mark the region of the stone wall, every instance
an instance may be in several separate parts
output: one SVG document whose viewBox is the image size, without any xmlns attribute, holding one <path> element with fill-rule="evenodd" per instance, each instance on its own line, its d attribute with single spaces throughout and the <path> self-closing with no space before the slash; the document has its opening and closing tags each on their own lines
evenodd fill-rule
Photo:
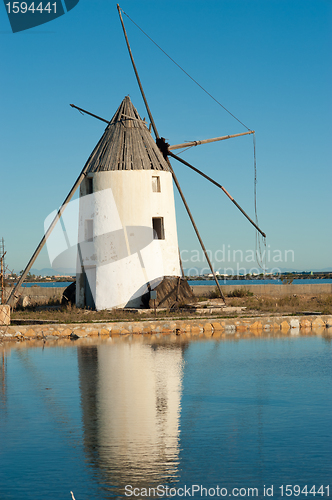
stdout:
<svg viewBox="0 0 332 500">
<path fill-rule="evenodd" d="M 80 324 L 55 324 L 14 326 L 0 327 L 0 340 L 20 340 L 33 339 L 56 340 L 63 338 L 79 339 L 89 337 L 93 338 L 129 335 L 156 334 L 181 334 L 213 336 L 235 333 L 246 333 L 256 335 L 261 335 L 265 333 L 293 334 L 310 332 L 313 328 L 317 334 L 323 334 L 332 335 L 332 316 L 275 316 L 273 317 L 265 317 L 243 318 L 185 320 L 126 322 Z"/>
<path fill-rule="evenodd" d="M 52 300 L 53 301 L 57 301 L 62 299 L 62 295 L 66 287 L 42 287 L 35 285 L 31 287 L 21 287 L 18 294 L 21 299 L 21 302 L 24 297 L 27 297 L 29 299 L 25 305 L 29 303 L 33 305 L 38 305 L 45 304 Z M 13 288 L 5 287 L 5 300 L 7 300 Z"/>
</svg>

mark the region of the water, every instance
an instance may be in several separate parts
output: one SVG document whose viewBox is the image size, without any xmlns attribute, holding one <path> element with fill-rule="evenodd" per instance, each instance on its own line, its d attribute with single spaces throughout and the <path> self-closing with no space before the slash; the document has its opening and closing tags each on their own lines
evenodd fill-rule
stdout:
<svg viewBox="0 0 332 500">
<path fill-rule="evenodd" d="M 241 287 L 248 285 L 261 285 L 270 284 L 277 285 L 281 285 L 284 283 L 278 279 L 272 280 L 273 279 L 258 280 L 260 279 L 254 280 L 247 279 L 241 280 L 234 280 L 228 279 L 230 280 L 218 279 L 219 283 L 224 286 L 231 285 L 237 285 Z M 332 279 L 294 279 L 291 284 L 298 284 L 302 285 L 307 284 L 313 284 L 332 283 Z M 202 285 L 214 285 L 216 281 L 212 280 L 188 280 L 189 286 Z"/>
<path fill-rule="evenodd" d="M 42 282 L 38 283 L 34 282 L 27 282 L 22 284 L 22 287 L 31 287 L 35 286 L 42 287 L 65 287 L 69 286 L 72 282 Z"/>
<path fill-rule="evenodd" d="M 280 486 L 292 485 L 324 487 L 325 497 L 331 474 L 331 431 L 332 387 L 331 338 L 318 336 L 292 336 L 255 338 L 248 335 L 241 338 L 230 335 L 217 339 L 190 339 L 184 336 L 150 336 L 102 341 L 98 344 L 66 342 L 50 347 L 16 347 L 0 352 L 0 448 L 0 500 L 51 500 L 70 499 L 71 489 L 77 500 L 130 498 L 124 494 L 137 493 L 132 498 L 155 498 L 143 488 L 159 487 L 160 499 L 166 487 L 181 488 L 186 485 L 190 493 L 193 484 L 206 489 L 195 493 L 195 498 L 210 498 L 208 491 L 231 496 L 234 487 L 234 495 L 248 497 L 248 488 L 257 488 L 256 498 L 265 498 L 263 489 L 273 486 L 273 498 L 280 498 Z M 173 498 L 182 498 L 180 489 Z M 297 498 L 313 498 L 302 493 Z"/>
<path fill-rule="evenodd" d="M 275 280 L 271 280 L 267 279 L 263 280 L 251 280 L 247 279 L 243 280 L 227 280 L 219 279 L 219 283 L 224 286 L 231 285 L 237 285 L 241 287 L 254 284 L 255 285 L 270 284 L 276 285 L 277 284 L 282 284 L 282 281 L 277 279 Z M 69 286 L 73 282 L 44 282 L 38 283 L 30 282 L 22 283 L 22 287 L 30 287 L 34 286 L 47 287 L 65 287 Z M 313 284 L 332 283 L 332 279 L 294 279 L 292 284 Z M 212 280 L 188 280 L 189 286 L 206 285 L 214 285 L 216 281 Z"/>
</svg>

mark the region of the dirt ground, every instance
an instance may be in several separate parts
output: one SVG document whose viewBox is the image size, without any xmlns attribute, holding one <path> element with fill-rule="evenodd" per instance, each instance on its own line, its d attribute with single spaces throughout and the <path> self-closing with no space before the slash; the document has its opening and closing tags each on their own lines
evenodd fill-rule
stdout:
<svg viewBox="0 0 332 500">
<path fill-rule="evenodd" d="M 94 311 L 86 309 L 79 309 L 72 305 L 62 306 L 56 303 L 45 306 L 30 307 L 23 309 L 17 309 L 11 312 L 11 320 L 20 322 L 25 321 L 32 323 L 45 322 L 73 323 L 82 322 L 92 322 L 133 321 L 158 318 L 158 319 L 175 318 L 180 319 L 204 317 L 231 317 L 260 315 L 281 315 L 332 314 L 332 294 L 323 294 L 318 296 L 294 295 L 286 297 L 262 297 L 254 296 L 226 297 L 226 308 L 220 298 L 199 298 L 197 302 L 176 309 L 172 311 L 166 310 L 157 310 L 156 317 L 153 310 L 128 310 Z"/>
</svg>

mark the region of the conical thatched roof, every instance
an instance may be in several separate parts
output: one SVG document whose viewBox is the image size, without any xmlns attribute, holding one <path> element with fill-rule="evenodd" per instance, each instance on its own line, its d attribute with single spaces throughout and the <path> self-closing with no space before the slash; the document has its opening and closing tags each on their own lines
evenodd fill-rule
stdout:
<svg viewBox="0 0 332 500">
<path fill-rule="evenodd" d="M 145 123 L 143 122 L 128 96 L 126 96 L 122 102 L 95 148 L 89 158 L 86 165 L 88 168 L 87 173 L 116 170 L 159 170 L 170 171 L 169 167 L 153 139 Z"/>
</svg>

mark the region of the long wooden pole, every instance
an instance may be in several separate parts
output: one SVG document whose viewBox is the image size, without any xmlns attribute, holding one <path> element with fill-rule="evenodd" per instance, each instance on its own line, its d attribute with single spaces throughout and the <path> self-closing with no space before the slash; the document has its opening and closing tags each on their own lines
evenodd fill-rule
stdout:
<svg viewBox="0 0 332 500">
<path fill-rule="evenodd" d="M 175 174 L 168 158 L 165 158 L 169 166 L 176 186 L 187 211 L 187 212 L 202 248 L 204 254 L 208 263 L 212 273 L 221 297 L 225 303 L 225 298 L 222 291 L 211 262 L 208 255 L 190 210 Z M 125 28 L 119 4 L 117 4 L 117 7 L 125 38 L 128 50 L 136 77 L 139 86 L 149 117 L 151 123 L 157 140 L 160 139 L 158 132 L 149 107 L 145 95 L 138 73 L 134 60 Z"/>
<path fill-rule="evenodd" d="M 87 162 L 81 172 L 73 186 L 57 213 L 44 235 L 35 251 L 29 261 L 20 278 L 15 287 L 11 293 L 6 303 L 12 307 L 13 307 L 17 300 L 18 296 L 18 292 L 20 288 L 31 268 L 36 259 L 44 246 L 47 240 L 61 216 L 72 197 L 84 178 L 87 170 L 89 166 L 88 162 Z"/>
<path fill-rule="evenodd" d="M 203 242 L 190 210 L 182 191 L 176 176 L 171 166 L 171 170 L 173 177 L 173 179 L 175 183 L 179 193 L 181 197 L 196 234 L 204 254 L 209 266 L 212 273 L 218 289 L 221 297 L 224 301 L 225 303 L 225 298 L 215 273 L 211 262 Z M 168 161 L 169 165 L 171 164 Z"/>
<path fill-rule="evenodd" d="M 170 156 L 176 159 L 180 162 L 187 166 L 208 180 L 221 189 L 236 206 L 249 221 L 260 233 L 264 237 L 266 237 L 266 235 L 255 223 L 241 207 L 228 192 L 222 185 L 215 181 L 210 177 L 205 174 L 201 171 L 187 162 L 181 158 L 170 152 L 169 151 L 169 156 Z"/>
<path fill-rule="evenodd" d="M 4 302 L 4 268 L 3 261 L 4 263 L 4 258 L 7 252 L 5 252 L 1 257 L 0 259 L 1 263 L 0 275 L 1 277 L 1 304 L 5 303 Z"/>
<path fill-rule="evenodd" d="M 94 117 L 106 123 L 109 123 L 109 121 L 100 117 L 99 116 L 85 110 L 76 106 L 77 105 L 71 104 L 70 105 L 70 106 L 78 110 L 82 113 L 84 113 Z"/>
<path fill-rule="evenodd" d="M 220 141 L 228 139 L 242 136 L 250 134 L 254 134 L 255 132 L 250 130 L 246 132 L 235 134 L 214 138 L 203 140 L 194 141 L 186 142 L 181 144 L 170 146 L 169 145 L 169 150 L 181 149 L 186 147 L 190 147 L 199 145 L 204 144 Z"/>
<path fill-rule="evenodd" d="M 159 138 L 159 136 L 154 120 L 147 101 L 141 82 L 138 73 L 134 60 L 132 53 L 127 35 L 124 24 L 119 4 L 117 4 L 117 7 L 124 34 L 128 50 L 131 60 L 136 77 L 139 86 L 145 105 L 147 111 L 149 116 L 150 121 L 152 125 L 156 138 Z"/>
</svg>

